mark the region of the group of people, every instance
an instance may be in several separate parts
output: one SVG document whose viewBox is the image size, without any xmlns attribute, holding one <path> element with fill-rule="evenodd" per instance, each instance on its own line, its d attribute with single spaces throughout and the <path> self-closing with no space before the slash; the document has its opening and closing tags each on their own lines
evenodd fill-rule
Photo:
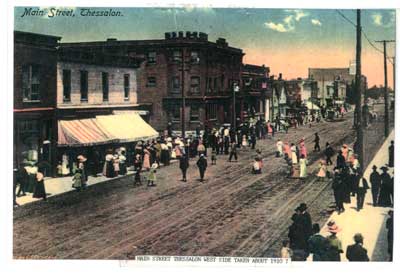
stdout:
<svg viewBox="0 0 400 276">
<path fill-rule="evenodd" d="M 281 254 L 281 258 L 291 258 L 295 261 L 306 261 L 308 257 L 312 253 L 312 261 L 341 261 L 341 253 L 344 253 L 341 240 L 336 236 L 342 229 L 333 221 L 328 221 L 326 230 L 330 235 L 326 237 L 320 234 L 321 229 L 318 223 L 313 223 L 310 215 L 307 210 L 307 206 L 305 203 L 301 203 L 295 210 L 295 212 L 292 216 L 292 224 L 290 225 L 288 234 L 289 240 L 284 240 L 282 245 Z M 357 232 L 354 236 L 354 244 L 347 247 L 346 254 L 346 258 L 350 261 L 369 261 L 367 251 L 363 246 L 363 235 Z"/>
<path fill-rule="evenodd" d="M 33 195 L 31 197 L 40 199 L 47 200 L 47 195 L 44 183 L 44 178 L 45 168 L 42 166 L 38 166 L 35 164 L 27 161 L 23 163 L 24 166 L 19 169 L 15 169 L 13 174 L 14 178 L 14 206 L 18 206 L 18 203 L 16 201 L 16 197 L 26 196 L 28 193 Z M 18 190 L 16 190 L 18 185 Z"/>
</svg>

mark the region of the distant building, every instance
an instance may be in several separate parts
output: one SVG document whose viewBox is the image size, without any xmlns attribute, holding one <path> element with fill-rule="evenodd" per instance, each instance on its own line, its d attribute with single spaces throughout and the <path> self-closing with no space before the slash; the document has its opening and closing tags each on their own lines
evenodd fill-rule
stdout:
<svg viewBox="0 0 400 276">
<path fill-rule="evenodd" d="M 185 97 L 185 126 L 187 130 L 194 129 L 201 124 L 211 126 L 218 125 L 232 121 L 232 106 L 233 84 L 236 83 L 240 84 L 242 59 L 244 54 L 241 49 L 230 47 L 224 38 L 220 38 L 215 42 L 208 41 L 208 35 L 204 33 L 192 32 L 166 32 L 164 39 L 142 40 L 132 40 L 120 41 L 112 38 L 105 41 L 69 43 L 63 43 L 60 48 L 67 49 L 89 49 L 94 53 L 115 54 L 146 59 L 138 72 L 138 104 L 147 105 L 150 115 L 150 124 L 159 130 L 165 130 L 168 122 L 172 122 L 173 129 L 180 130 L 182 114 L 182 89 Z"/>
</svg>

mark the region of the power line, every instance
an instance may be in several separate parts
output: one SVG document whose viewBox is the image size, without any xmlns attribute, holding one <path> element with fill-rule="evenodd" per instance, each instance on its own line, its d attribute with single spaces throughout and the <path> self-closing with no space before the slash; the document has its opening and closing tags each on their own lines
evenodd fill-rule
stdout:
<svg viewBox="0 0 400 276">
<path fill-rule="evenodd" d="M 334 10 L 340 15 L 347 21 L 352 25 L 355 27 L 357 27 L 355 23 L 354 23 L 342 13 L 338 10 Z"/>
</svg>

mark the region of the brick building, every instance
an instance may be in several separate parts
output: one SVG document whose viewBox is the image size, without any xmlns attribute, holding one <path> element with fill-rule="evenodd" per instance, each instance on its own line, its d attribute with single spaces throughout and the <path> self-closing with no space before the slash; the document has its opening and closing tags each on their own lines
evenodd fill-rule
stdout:
<svg viewBox="0 0 400 276">
<path fill-rule="evenodd" d="M 168 122 L 172 122 L 173 129 L 180 130 L 182 114 L 182 90 L 185 97 L 185 126 L 187 130 L 197 128 L 200 124 L 212 126 L 232 121 L 233 116 L 232 109 L 233 82 L 240 83 L 242 59 L 244 54 L 241 49 L 230 47 L 224 38 L 220 38 L 215 42 L 208 41 L 208 35 L 204 33 L 190 32 L 173 32 L 165 34 L 164 39 L 146 40 L 134 40 L 120 41 L 112 38 L 106 41 L 74 43 L 65 43 L 61 44 L 61 49 L 85 49 L 95 53 L 116 54 L 145 59 L 138 72 L 138 103 L 147 106 L 150 113 L 150 124 L 158 130 L 166 129 Z"/>
<path fill-rule="evenodd" d="M 57 48 L 60 37 L 25 32 L 15 31 L 14 34 L 14 167 L 20 167 L 25 161 L 32 161 L 48 163 L 54 163 L 56 142 L 57 142 L 55 113 L 56 103 L 56 82 L 57 60 Z"/>
</svg>

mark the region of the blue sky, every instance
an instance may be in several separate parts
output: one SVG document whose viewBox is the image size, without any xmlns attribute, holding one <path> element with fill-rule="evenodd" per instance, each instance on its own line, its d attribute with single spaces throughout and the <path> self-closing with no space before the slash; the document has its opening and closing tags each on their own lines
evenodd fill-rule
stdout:
<svg viewBox="0 0 400 276">
<path fill-rule="evenodd" d="M 242 48 L 246 53 L 245 62 L 263 64 L 270 66 L 273 73 L 281 72 L 288 77 L 306 76 L 306 67 L 329 66 L 329 60 L 333 60 L 332 66 L 347 65 L 350 60 L 354 59 L 355 39 L 355 27 L 342 18 L 336 10 L 315 10 L 259 9 L 167 8 L 112 8 L 122 12 L 123 17 L 83 17 L 79 15 L 81 8 L 75 8 L 76 17 L 60 17 L 56 18 L 38 17 L 21 17 L 24 8 L 18 6 L 15 10 L 15 30 L 34 32 L 62 36 L 62 42 L 104 40 L 109 37 L 120 39 L 152 39 L 163 38 L 165 31 L 201 31 L 209 34 L 209 40 L 214 41 L 219 37 L 225 37 L 231 46 Z M 395 21 L 394 10 L 362 10 L 362 25 L 363 29 L 371 40 L 395 39 Z M 372 75 L 371 67 L 376 67 L 381 54 L 373 49 L 364 38 L 363 45 L 363 58 L 367 75 L 370 84 L 382 84 L 382 79 Z M 355 23 L 356 19 L 356 10 L 340 10 L 343 14 Z M 296 62 L 288 62 L 285 57 Z M 391 46 L 389 54 L 394 52 Z M 279 63 L 282 58 L 286 61 Z M 305 63 L 310 59 L 310 64 Z M 343 60 L 339 65 L 338 60 Z M 332 57 L 338 56 L 337 60 Z"/>
</svg>

